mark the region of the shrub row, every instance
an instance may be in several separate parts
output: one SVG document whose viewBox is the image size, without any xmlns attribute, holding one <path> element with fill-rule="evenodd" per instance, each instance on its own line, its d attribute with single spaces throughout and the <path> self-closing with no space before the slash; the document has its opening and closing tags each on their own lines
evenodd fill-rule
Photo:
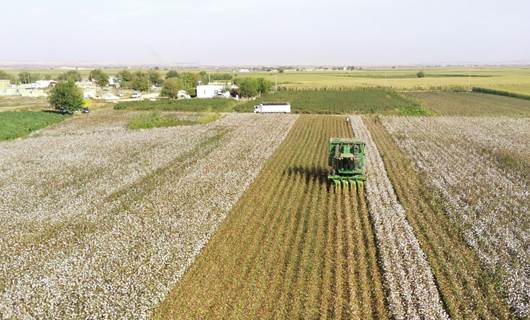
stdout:
<svg viewBox="0 0 530 320">
<path fill-rule="evenodd" d="M 530 96 L 528 95 L 521 94 L 507 91 L 492 89 L 480 87 L 473 87 L 472 90 L 474 92 L 497 95 L 511 97 L 528 100 L 530 100 Z"/>
<path fill-rule="evenodd" d="M 149 101 L 147 100 L 137 101 L 121 102 L 115 105 L 113 109 L 120 110 L 137 110 L 160 111 L 177 111 L 200 112 L 231 112 L 236 102 L 230 99 L 194 99 L 172 100 L 166 100 Z"/>
</svg>

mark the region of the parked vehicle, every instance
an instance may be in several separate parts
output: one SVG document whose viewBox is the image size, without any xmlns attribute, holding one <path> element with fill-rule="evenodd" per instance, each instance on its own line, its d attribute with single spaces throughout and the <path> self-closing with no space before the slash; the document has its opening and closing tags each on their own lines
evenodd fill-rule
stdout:
<svg viewBox="0 0 530 320">
<path fill-rule="evenodd" d="M 254 112 L 257 113 L 290 113 L 291 111 L 291 107 L 290 103 L 286 102 L 264 102 L 260 104 L 255 106 L 254 107 Z"/>
</svg>

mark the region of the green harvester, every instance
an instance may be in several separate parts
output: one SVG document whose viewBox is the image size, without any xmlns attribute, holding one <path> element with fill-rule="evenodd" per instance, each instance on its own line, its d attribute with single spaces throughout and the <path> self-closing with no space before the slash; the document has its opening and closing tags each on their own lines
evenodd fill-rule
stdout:
<svg viewBox="0 0 530 320">
<path fill-rule="evenodd" d="M 358 189 L 363 188 L 364 181 L 366 181 L 365 168 L 365 143 L 360 140 L 348 138 L 330 138 L 328 148 L 328 164 L 332 169 L 331 173 L 328 177 L 329 180 L 333 181 L 336 188 L 341 188 L 341 187 L 349 189 L 358 188 Z"/>
</svg>

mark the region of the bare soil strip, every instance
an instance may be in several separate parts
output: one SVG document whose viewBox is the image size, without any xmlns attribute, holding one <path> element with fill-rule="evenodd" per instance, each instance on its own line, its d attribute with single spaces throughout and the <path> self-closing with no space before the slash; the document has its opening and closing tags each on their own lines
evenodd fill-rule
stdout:
<svg viewBox="0 0 530 320">
<path fill-rule="evenodd" d="M 405 211 L 398 200 L 388 176 L 382 159 L 370 133 L 359 116 L 349 116 L 354 135 L 366 142 L 367 178 L 366 190 L 370 213 L 373 221 L 383 272 L 383 277 L 390 311 L 394 318 L 399 319 L 423 318 L 434 319 L 449 319 L 439 295 L 430 266 L 406 217 Z"/>
<path fill-rule="evenodd" d="M 300 116 L 288 136 L 238 203 L 172 292 L 155 312 L 155 318 L 168 319 L 291 319 L 295 318 L 312 319 L 388 319 L 373 231 L 363 193 L 352 191 L 337 193 L 327 190 L 327 142 L 330 136 L 353 136 L 345 117 L 323 116 Z"/>
</svg>

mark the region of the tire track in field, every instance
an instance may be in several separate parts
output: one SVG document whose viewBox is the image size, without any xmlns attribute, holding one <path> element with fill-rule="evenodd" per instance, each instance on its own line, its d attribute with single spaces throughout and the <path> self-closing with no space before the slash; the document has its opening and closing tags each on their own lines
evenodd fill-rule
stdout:
<svg viewBox="0 0 530 320">
<path fill-rule="evenodd" d="M 448 319 L 449 317 L 445 311 L 438 292 L 430 266 L 406 217 L 405 211 L 399 202 L 389 179 L 381 157 L 370 133 L 359 116 L 350 116 L 350 122 L 355 135 L 366 143 L 367 179 L 366 189 L 370 212 L 374 226 L 383 270 L 384 283 L 386 288 L 390 311 L 395 319 L 418 319 L 422 318 L 435 319 Z"/>
<path fill-rule="evenodd" d="M 363 193 L 358 195 L 354 192 L 336 193 L 327 191 L 327 142 L 330 136 L 352 136 L 352 131 L 344 117 L 326 116 L 300 116 L 285 140 L 268 162 L 258 177 L 241 199 L 177 286 L 155 312 L 155 318 L 308 318 L 383 319 L 387 318 L 382 281 L 377 260 L 375 241 Z"/>
</svg>

